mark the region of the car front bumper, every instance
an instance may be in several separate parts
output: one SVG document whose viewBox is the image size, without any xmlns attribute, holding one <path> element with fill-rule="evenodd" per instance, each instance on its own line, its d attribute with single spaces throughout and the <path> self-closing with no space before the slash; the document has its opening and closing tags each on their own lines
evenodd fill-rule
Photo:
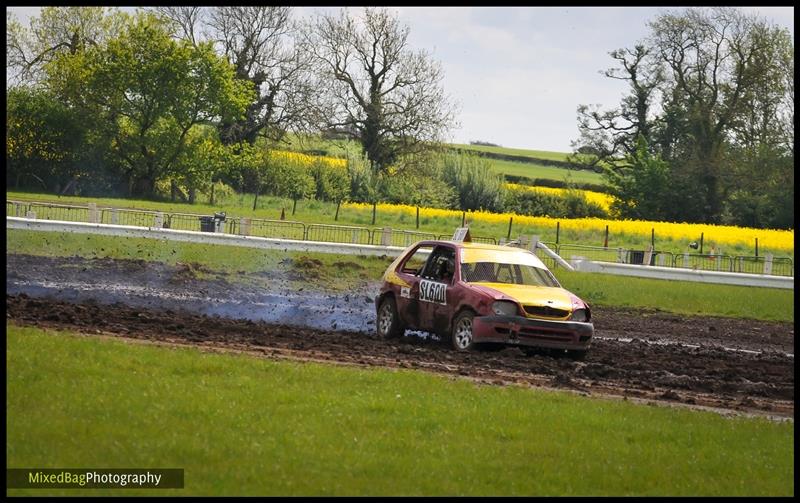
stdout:
<svg viewBox="0 0 800 503">
<path fill-rule="evenodd" d="M 514 345 L 573 350 L 585 350 L 590 346 L 594 332 L 593 323 L 565 321 L 554 321 L 528 318 L 520 316 L 491 315 L 487 316 L 475 317 L 473 321 L 473 338 L 476 343 L 494 342 Z"/>
</svg>

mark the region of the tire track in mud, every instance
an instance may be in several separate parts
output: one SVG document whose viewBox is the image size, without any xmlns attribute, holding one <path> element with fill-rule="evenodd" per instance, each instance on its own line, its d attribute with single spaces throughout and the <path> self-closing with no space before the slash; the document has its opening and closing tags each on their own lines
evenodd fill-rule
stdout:
<svg viewBox="0 0 800 503">
<path fill-rule="evenodd" d="M 638 342 L 625 344 L 603 341 L 594 345 L 586 361 L 578 362 L 565 358 L 554 358 L 545 354 L 528 357 L 515 347 L 496 352 L 456 353 L 435 340 L 409 336 L 387 342 L 361 333 L 324 331 L 166 310 L 144 310 L 117 303 L 110 305 L 88 302 L 78 304 L 22 295 L 7 295 L 7 317 L 13 323 L 154 341 L 257 351 L 269 357 L 289 357 L 374 366 L 417 369 L 465 376 L 494 384 L 514 383 L 567 389 L 589 394 L 606 394 L 792 417 L 794 372 L 793 360 L 779 354 L 750 355 L 713 349 L 686 349 L 676 345 L 656 346 Z"/>
<path fill-rule="evenodd" d="M 242 284 L 230 275 L 217 274 L 196 264 L 171 265 L 135 260 L 60 258 L 7 255 L 7 317 L 11 323 L 56 328 L 164 343 L 253 352 L 274 358 L 287 358 L 359 365 L 418 369 L 466 377 L 493 384 L 513 383 L 563 389 L 585 394 L 600 394 L 793 418 L 794 377 L 793 344 L 794 324 L 701 316 L 689 317 L 653 310 L 594 308 L 593 312 L 597 338 L 583 363 L 542 353 L 529 357 L 514 347 L 497 352 L 456 353 L 435 339 L 410 332 L 398 340 L 384 341 L 373 337 L 375 312 L 372 299 L 379 285 L 367 284 L 357 292 L 338 294 L 294 290 L 281 271 L 266 271 L 249 275 L 262 279 L 261 284 Z"/>
</svg>

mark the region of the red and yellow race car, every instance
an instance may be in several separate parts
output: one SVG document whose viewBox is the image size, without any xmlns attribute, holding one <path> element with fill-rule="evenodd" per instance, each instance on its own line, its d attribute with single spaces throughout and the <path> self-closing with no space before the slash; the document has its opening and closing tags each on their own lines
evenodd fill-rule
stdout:
<svg viewBox="0 0 800 503">
<path fill-rule="evenodd" d="M 594 331 L 589 305 L 562 287 L 554 276 L 534 253 L 520 248 L 459 241 L 421 241 L 405 249 L 385 272 L 380 293 L 375 299 L 377 314 L 377 332 L 381 338 L 401 336 L 406 329 L 425 331 L 449 338 L 454 349 L 464 352 L 484 343 L 488 346 L 509 345 L 519 346 L 527 353 L 535 352 L 534 347 L 564 350 L 575 359 L 583 358 L 591 343 Z"/>
</svg>

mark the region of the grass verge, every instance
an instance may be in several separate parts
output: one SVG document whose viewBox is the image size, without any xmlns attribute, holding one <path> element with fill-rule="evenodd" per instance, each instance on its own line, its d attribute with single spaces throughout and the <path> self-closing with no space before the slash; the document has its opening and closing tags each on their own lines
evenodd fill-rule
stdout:
<svg viewBox="0 0 800 503">
<path fill-rule="evenodd" d="M 184 490 L 7 490 L 10 495 L 498 495 L 793 495 L 793 425 L 759 419 L 725 418 L 713 413 L 650 406 L 515 387 L 490 387 L 414 371 L 370 370 L 314 364 L 272 361 L 240 355 L 202 353 L 198 350 L 144 346 L 75 336 L 7 325 L 7 462 L 9 467 L 177 467 L 186 469 Z"/>
</svg>

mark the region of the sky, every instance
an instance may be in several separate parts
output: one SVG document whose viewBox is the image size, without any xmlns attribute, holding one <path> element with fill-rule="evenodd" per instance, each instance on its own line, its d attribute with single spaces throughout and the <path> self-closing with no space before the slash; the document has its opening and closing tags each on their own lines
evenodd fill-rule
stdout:
<svg viewBox="0 0 800 503">
<path fill-rule="evenodd" d="M 666 8 L 651 7 L 389 7 L 410 29 L 409 46 L 415 50 L 425 49 L 442 64 L 444 72 L 443 89 L 459 106 L 459 127 L 451 131 L 447 140 L 454 143 L 486 141 L 507 147 L 566 152 L 571 151 L 571 142 L 579 137 L 575 110 L 581 104 L 598 104 L 608 109 L 618 104 L 625 90 L 625 83 L 602 76 L 601 72 L 614 64 L 608 53 L 613 50 L 631 46 L 648 35 L 647 24 Z M 746 11 L 754 12 L 794 34 L 794 7 L 738 7 Z M 30 16 L 38 15 L 39 7 L 8 7 L 26 27 Z M 317 11 L 338 11 L 336 7 L 296 7 L 294 15 L 299 18 L 311 16 Z M 356 15 L 361 9 L 351 7 L 350 11 Z"/>
</svg>

